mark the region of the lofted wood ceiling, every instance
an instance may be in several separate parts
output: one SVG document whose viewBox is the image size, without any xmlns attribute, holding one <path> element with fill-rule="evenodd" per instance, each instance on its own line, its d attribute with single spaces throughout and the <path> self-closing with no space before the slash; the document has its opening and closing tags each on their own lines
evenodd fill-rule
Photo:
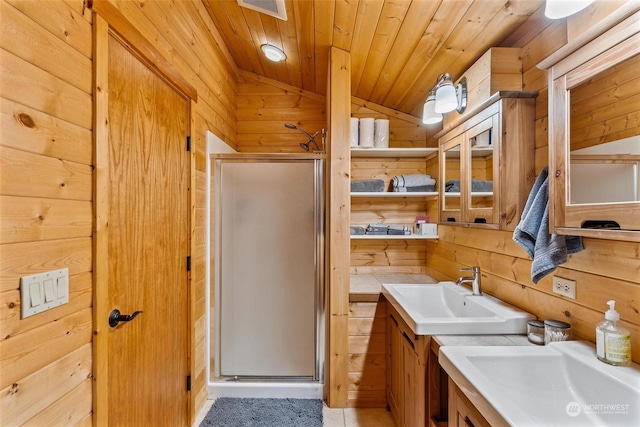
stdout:
<svg viewBox="0 0 640 427">
<path fill-rule="evenodd" d="M 285 0 L 288 21 L 285 21 L 239 6 L 236 0 L 202 0 L 239 68 L 263 76 L 303 89 L 325 95 L 326 88 L 328 48 L 332 45 L 350 52 L 352 64 L 352 95 L 420 118 L 423 104 L 440 73 L 448 72 L 456 79 L 492 46 L 514 46 L 523 37 L 539 31 L 551 23 L 543 16 L 544 0 Z M 275 63 L 268 61 L 262 54 L 260 46 L 267 43 L 277 46 L 286 52 L 286 62 Z"/>
</svg>

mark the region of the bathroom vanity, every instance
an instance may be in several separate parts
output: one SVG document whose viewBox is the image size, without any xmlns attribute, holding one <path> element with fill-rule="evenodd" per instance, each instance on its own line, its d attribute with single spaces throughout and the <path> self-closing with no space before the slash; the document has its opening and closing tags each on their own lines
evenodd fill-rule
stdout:
<svg viewBox="0 0 640 427">
<path fill-rule="evenodd" d="M 494 309 L 492 297 L 472 295 L 471 291 L 449 282 L 434 284 L 386 284 L 381 287 L 386 301 L 387 360 L 387 404 L 397 425 L 407 427 L 542 425 L 562 424 L 567 426 L 600 425 L 640 425 L 640 417 L 640 364 L 620 368 L 597 361 L 593 344 L 583 341 L 554 342 L 544 346 L 531 344 L 524 335 L 526 320 L 533 317 L 501 301 Z M 472 309 L 466 313 L 462 307 L 473 304 L 474 299 L 488 301 L 485 313 Z M 503 329 L 508 319 L 524 319 L 520 332 Z M 451 329 L 450 323 L 469 326 L 465 329 Z"/>
<path fill-rule="evenodd" d="M 438 363 L 440 345 L 468 345 L 474 343 L 480 345 L 529 345 L 524 335 L 493 335 L 498 333 L 521 334 L 526 331 L 526 321 L 534 316 L 486 295 L 482 296 L 473 295 L 469 289 L 450 282 L 442 282 L 437 284 L 383 284 L 382 292 L 386 300 L 387 362 L 387 403 L 397 425 L 406 427 L 425 426 L 437 426 L 452 420 L 451 409 L 463 414 L 462 419 L 477 419 L 472 407 L 465 399 L 464 395 L 457 391 L 458 386 L 450 382 L 447 375 Z"/>
</svg>

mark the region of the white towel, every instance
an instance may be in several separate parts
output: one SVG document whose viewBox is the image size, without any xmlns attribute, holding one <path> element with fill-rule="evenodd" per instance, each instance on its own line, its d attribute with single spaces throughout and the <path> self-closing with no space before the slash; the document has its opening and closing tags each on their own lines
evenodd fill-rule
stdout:
<svg viewBox="0 0 640 427">
<path fill-rule="evenodd" d="M 375 148 L 389 148 L 389 120 L 385 119 L 376 119 L 374 125 L 374 144 Z"/>
<path fill-rule="evenodd" d="M 359 133 L 359 119 L 357 118 L 353 118 L 353 116 L 350 120 L 350 146 L 353 147 L 358 147 L 359 141 L 358 135 Z"/>
<path fill-rule="evenodd" d="M 524 249 L 532 260 L 531 273 L 531 280 L 535 285 L 541 279 L 554 271 L 558 265 L 565 263 L 569 254 L 577 253 L 584 249 L 581 237 L 549 234 L 548 170 L 546 166 L 541 172 L 534 184 L 522 213 L 521 219 L 513 234 L 513 240 Z"/>
<path fill-rule="evenodd" d="M 374 148 L 374 118 L 361 118 L 359 122 L 359 146 L 362 148 Z"/>
</svg>

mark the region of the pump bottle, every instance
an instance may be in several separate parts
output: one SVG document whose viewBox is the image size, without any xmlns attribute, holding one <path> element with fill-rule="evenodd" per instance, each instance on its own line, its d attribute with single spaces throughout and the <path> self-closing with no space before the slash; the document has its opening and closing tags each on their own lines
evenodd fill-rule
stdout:
<svg viewBox="0 0 640 427">
<path fill-rule="evenodd" d="M 596 326 L 596 348 L 597 358 L 606 363 L 617 366 L 629 366 L 631 361 L 630 331 L 616 325 L 620 318 L 619 314 L 615 309 L 615 301 L 611 300 L 606 303 L 610 306 L 605 315 L 605 320 L 600 323 Z"/>
</svg>

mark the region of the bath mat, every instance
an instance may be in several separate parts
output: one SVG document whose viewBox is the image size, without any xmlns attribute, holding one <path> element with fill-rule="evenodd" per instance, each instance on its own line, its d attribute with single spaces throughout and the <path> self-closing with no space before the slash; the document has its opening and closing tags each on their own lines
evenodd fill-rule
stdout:
<svg viewBox="0 0 640 427">
<path fill-rule="evenodd" d="M 323 405 L 321 400 L 309 399 L 241 398 L 218 398 L 199 427 L 322 427 L 322 409 Z"/>
</svg>

